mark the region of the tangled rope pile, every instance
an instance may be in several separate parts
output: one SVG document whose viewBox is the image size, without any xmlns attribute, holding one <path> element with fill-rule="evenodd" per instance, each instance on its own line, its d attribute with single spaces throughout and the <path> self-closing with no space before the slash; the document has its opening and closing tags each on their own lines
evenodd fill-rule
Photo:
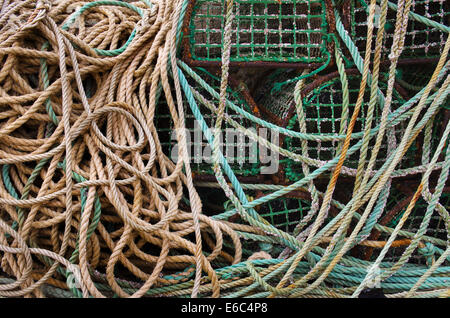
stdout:
<svg viewBox="0 0 450 318">
<path fill-rule="evenodd" d="M 336 8 L 336 31 L 349 50 L 362 78 L 354 108 L 345 107 L 342 116 L 349 124 L 341 126 L 338 135 L 324 137 L 337 142 L 334 160 L 322 161 L 309 157 L 308 143 L 321 139 L 307 130 L 301 92 L 309 75 L 319 72 L 307 69 L 288 86 L 277 86 L 282 90 L 293 89 L 299 131 L 278 126 L 246 111 L 228 100 L 233 12 L 233 0 L 227 0 L 223 41 L 220 86 L 217 92 L 179 57 L 183 19 L 188 4 L 187 0 L 99 1 L 62 0 L 14 1 L 0 0 L 0 197 L 0 296 L 5 297 L 187 297 L 358 297 L 363 290 L 379 282 L 388 297 L 450 297 L 450 262 L 448 201 L 444 201 L 450 164 L 449 122 L 436 143 L 431 143 L 435 117 L 445 104 L 449 88 L 448 64 L 449 36 L 433 73 L 425 86 L 395 110 L 391 108 L 398 61 L 403 45 L 412 0 L 400 0 L 397 4 L 397 19 L 385 92 L 379 90 L 381 48 L 388 1 L 382 0 L 373 58 L 370 40 L 362 58 L 344 30 Z M 304 176 L 290 184 L 244 184 L 237 178 L 220 149 L 220 134 L 226 122 L 265 147 L 301 164 Z M 217 182 L 196 182 L 193 178 L 185 132 L 187 110 L 195 116 L 212 150 L 212 168 Z M 279 228 L 260 215 L 262 207 L 285 197 L 294 191 L 303 192 L 310 205 L 291 233 Z M 392 226 L 382 222 L 396 178 L 420 175 L 420 183 L 410 196 L 399 221 Z M 228 115 L 228 108 L 259 125 L 300 140 L 302 153 L 294 153 L 255 134 Z M 174 162 L 164 150 L 154 118 L 161 99 L 165 100 L 176 136 L 179 158 Z M 424 140 L 420 165 L 403 169 L 396 167 L 422 132 Z M 223 212 L 217 213 L 200 195 L 203 188 L 222 189 L 228 201 Z M 334 55 L 343 89 L 343 105 L 349 105 L 348 82 L 342 49 L 336 44 Z M 341 202 L 334 196 L 340 175 L 350 175 L 355 179 L 350 200 Z M 402 229 L 418 203 L 424 201 L 425 210 L 416 231 Z M 444 225 L 446 240 L 427 233 L 431 221 L 437 213 Z M 350 253 L 359 247 L 379 249 L 374 258 L 367 260 Z M 214 127 L 207 125 L 199 108 L 200 103 L 215 115 Z M 361 107 L 367 107 L 364 127 L 357 133 L 354 129 Z M 388 139 L 386 159 L 381 167 L 375 166 L 379 150 Z M 396 260 L 386 261 L 385 256 L 395 247 L 404 247 Z M 354 169 L 343 164 L 354 153 L 359 153 L 358 165 Z M 394 132 L 398 123 L 406 123 L 399 141 Z M 377 1 L 369 3 L 369 21 L 373 21 Z M 426 264 L 408 262 L 414 253 L 426 260 Z M 328 178 L 326 189 L 319 189 L 315 182 L 319 178 Z M 375 108 L 382 106 L 379 122 L 373 122 Z M 376 28 L 369 22 L 367 38 L 371 40 Z M 212 96 L 212 100 L 197 90 L 194 83 Z M 370 87 L 370 100 L 366 106 L 363 98 Z"/>
</svg>

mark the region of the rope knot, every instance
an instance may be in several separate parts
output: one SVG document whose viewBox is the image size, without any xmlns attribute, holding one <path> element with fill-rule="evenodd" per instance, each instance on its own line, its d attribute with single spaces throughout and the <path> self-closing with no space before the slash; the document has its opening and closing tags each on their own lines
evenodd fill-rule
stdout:
<svg viewBox="0 0 450 318">
<path fill-rule="evenodd" d="M 141 18 L 137 24 L 136 27 L 136 32 L 138 33 L 150 25 L 150 18 L 157 14 L 158 8 L 158 6 L 157 5 L 153 5 L 148 9 L 143 9 L 142 11 Z"/>
<path fill-rule="evenodd" d="M 381 271 L 378 265 L 376 264 L 374 264 L 368 268 L 366 277 L 365 279 L 367 283 L 366 284 L 369 288 L 378 287 L 380 287 L 381 279 Z"/>
<path fill-rule="evenodd" d="M 142 10 L 141 18 L 138 22 L 135 27 L 136 33 L 140 33 L 145 27 L 149 25 L 149 10 L 145 9 L 146 10 Z"/>
<path fill-rule="evenodd" d="M 73 288 L 77 289 L 81 288 L 81 283 L 82 281 L 81 274 L 80 270 L 78 266 L 74 264 L 69 264 L 67 267 L 67 278 L 66 282 L 69 288 Z"/>
<path fill-rule="evenodd" d="M 47 12 L 49 12 L 51 9 L 52 5 L 50 1 L 46 0 L 38 0 L 36 4 L 36 10 L 41 10 Z"/>
<path fill-rule="evenodd" d="M 388 56 L 388 57 L 391 62 L 397 60 L 400 54 L 399 54 L 395 51 L 393 50 Z"/>
<path fill-rule="evenodd" d="M 50 1 L 48 0 L 38 0 L 36 3 L 35 9 L 31 15 L 21 29 L 25 30 L 28 29 L 36 27 L 36 26 L 39 22 L 40 21 L 45 18 L 46 14 L 50 11 L 52 6 Z"/>
<path fill-rule="evenodd" d="M 426 259 L 427 264 L 432 264 L 434 256 L 435 252 L 436 254 L 436 249 L 434 245 L 432 243 L 428 242 L 426 242 L 424 247 L 418 249 L 418 251 L 421 255 L 425 257 Z"/>
<path fill-rule="evenodd" d="M 142 18 L 140 22 L 144 25 L 143 26 L 149 25 L 150 17 L 151 13 L 150 15 L 150 10 L 145 9 L 147 10 L 143 10 Z"/>
</svg>

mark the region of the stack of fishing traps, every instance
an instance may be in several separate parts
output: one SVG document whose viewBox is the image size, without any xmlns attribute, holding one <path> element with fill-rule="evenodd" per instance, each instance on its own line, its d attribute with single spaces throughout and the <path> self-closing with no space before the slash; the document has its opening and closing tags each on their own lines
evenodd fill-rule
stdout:
<svg viewBox="0 0 450 318">
<path fill-rule="evenodd" d="M 357 226 L 359 232 L 345 251 L 345 257 L 355 257 L 368 267 L 375 263 L 387 272 L 396 263 L 425 272 L 439 259 L 439 270 L 449 275 L 448 238 L 450 197 L 447 166 L 450 159 L 447 153 L 450 103 L 445 82 L 448 73 L 446 44 L 450 27 L 450 2 L 443 0 L 412 1 L 399 57 L 392 67 L 390 54 L 398 33 L 396 29 L 397 11 L 405 9 L 405 1 L 382 1 L 346 0 L 342 1 L 262 0 L 234 0 L 233 4 L 229 56 L 229 84 L 228 100 L 243 111 L 239 112 L 226 105 L 225 114 L 240 123 L 239 133 L 252 140 L 244 129 L 270 130 L 263 138 L 274 145 L 270 147 L 261 143 L 247 151 L 259 157 L 252 165 L 238 163 L 227 153 L 233 176 L 224 173 L 230 186 L 243 188 L 247 199 L 254 203 L 254 210 L 276 230 L 271 232 L 276 237 L 283 233 L 298 240 L 300 248 L 311 234 L 318 250 L 308 249 L 318 262 L 332 239 L 342 242 L 331 248 L 338 252 Z M 218 107 L 222 65 L 226 38 L 227 0 L 197 0 L 189 2 L 184 22 L 181 53 L 184 69 L 200 74 L 216 74 L 203 79 L 216 91 L 215 97 L 208 93 L 204 96 Z M 194 178 L 200 192 L 208 193 L 203 200 L 217 203 L 223 201 L 224 209 L 221 215 L 234 222 L 246 222 L 227 196 L 222 193 L 211 162 L 209 169 L 192 162 Z M 244 250 L 249 257 L 256 251 L 266 251 L 265 255 L 274 259 L 290 259 L 295 251 L 270 235 L 270 239 L 253 239 Z M 402 295 L 395 279 L 382 277 L 380 288 L 391 297 Z M 354 284 L 340 281 L 329 275 L 324 281 L 330 290 L 343 291 Z M 422 109 L 412 123 L 411 118 L 430 80 L 432 86 Z M 377 47 L 376 38 L 384 14 L 384 32 L 377 64 L 373 65 Z M 216 114 L 206 110 L 203 114 L 209 127 L 214 129 Z M 431 291 L 431 274 L 414 290 Z M 370 24 L 373 39 L 370 54 L 366 54 L 367 34 Z M 196 120 L 186 102 L 187 126 Z M 189 79 L 194 90 L 203 91 L 205 84 Z M 267 152 L 276 162 L 276 169 L 267 169 Z M 225 139 L 223 147 L 235 142 L 237 153 L 240 146 L 249 144 Z M 375 196 L 367 190 L 374 189 L 382 178 L 384 183 Z M 368 77 L 363 77 L 364 61 L 370 59 Z M 306 272 L 294 274 L 294 282 L 313 269 L 313 264 Z M 347 295 L 359 295 L 360 290 L 350 288 Z M 351 208 L 353 214 L 343 226 L 343 220 Z M 279 190 L 293 184 L 301 185 L 284 192 Z M 371 2 L 374 8 L 373 23 L 369 20 Z M 332 194 L 332 200 L 324 203 L 324 193 Z M 429 165 L 433 156 L 438 156 L 433 169 Z M 436 106 L 431 113 L 426 110 L 433 102 Z M 417 189 L 426 183 L 426 194 Z M 390 105 L 383 116 L 383 107 L 387 101 Z M 227 122 L 222 125 L 223 129 L 234 128 Z M 306 293 L 292 291 L 289 295 L 306 295 Z M 439 283 L 441 289 L 449 288 L 448 283 Z M 388 166 L 397 154 L 396 165 Z M 357 225 L 363 214 L 366 221 Z M 196 99 L 203 111 L 202 99 Z M 359 190 L 365 173 L 367 178 Z M 261 290 L 259 295 L 272 294 Z M 433 204 L 432 195 L 439 199 Z M 333 236 L 339 230 L 342 236 Z M 374 74 L 378 81 L 373 85 Z"/>
</svg>

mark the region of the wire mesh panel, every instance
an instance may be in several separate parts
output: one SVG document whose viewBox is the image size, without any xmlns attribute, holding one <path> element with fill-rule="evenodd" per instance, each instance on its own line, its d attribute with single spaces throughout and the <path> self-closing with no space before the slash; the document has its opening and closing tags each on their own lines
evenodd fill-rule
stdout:
<svg viewBox="0 0 450 318">
<path fill-rule="evenodd" d="M 305 85 L 302 93 L 303 110 L 307 133 L 318 137 L 316 141 L 308 141 L 308 157 L 324 161 L 329 161 L 336 157 L 339 143 L 338 139 L 324 141 L 319 138 L 324 137 L 331 137 L 339 135 L 343 124 L 347 127 L 355 107 L 361 81 L 361 76 L 356 70 L 348 70 L 349 90 L 349 103 L 347 115 L 343 111 L 343 92 L 339 74 L 336 72 L 323 77 L 319 77 Z M 295 109 L 294 92 L 296 82 L 294 82 L 278 93 L 262 95 L 256 100 L 262 111 L 275 112 L 273 117 L 282 119 L 285 127 L 292 130 L 299 131 L 299 123 Z M 363 104 L 361 108 L 352 133 L 361 133 L 366 125 L 368 106 L 370 95 L 370 87 L 367 86 Z M 290 181 L 298 180 L 303 174 L 300 163 L 290 159 L 285 159 L 285 175 Z M 284 139 L 283 147 L 297 154 L 302 154 L 301 140 L 297 138 L 288 137 Z M 398 166 L 404 168 L 414 166 L 416 159 L 415 144 L 413 144 Z M 387 141 L 385 136 L 376 161 L 376 168 L 380 168 L 387 158 Z M 343 164 L 348 167 L 357 168 L 360 152 L 354 152 Z M 391 109 L 394 110 L 404 103 L 402 96 L 394 89 Z M 379 123 L 382 110 L 378 104 L 374 110 L 372 128 Z M 400 141 L 407 123 L 400 123 L 395 128 L 396 139 Z M 382 91 L 386 89 L 384 73 L 380 81 L 380 87 Z M 356 144 L 361 138 L 355 138 L 350 142 L 350 147 Z M 370 150 L 376 141 L 372 139 Z"/>
<path fill-rule="evenodd" d="M 408 22 L 404 43 L 404 47 L 400 59 L 407 60 L 421 58 L 431 59 L 439 57 L 445 44 L 448 34 L 437 28 L 425 24 L 416 20 L 410 16 Z M 367 36 L 368 10 L 367 1 L 361 0 L 349 0 L 350 12 L 350 33 L 360 53 L 363 55 L 365 51 Z M 446 0 L 412 0 L 410 12 L 411 12 L 446 26 L 450 26 L 450 2 Z M 383 43 L 382 53 L 383 59 L 387 59 L 392 47 L 395 28 L 397 11 L 388 6 Z M 376 8 L 375 26 L 378 25 L 380 9 Z M 374 52 L 375 43 L 375 32 L 372 47 Z M 397 4 L 397 0 L 391 0 L 392 3 Z"/>
<path fill-rule="evenodd" d="M 311 206 L 311 202 L 303 199 L 297 198 L 290 198 L 282 197 L 264 204 L 260 207 L 258 211 L 261 216 L 268 221 L 275 227 L 288 233 L 292 233 L 294 229 L 300 220 L 306 215 L 309 210 Z"/>
<path fill-rule="evenodd" d="M 309 192 L 302 190 L 293 191 L 283 196 L 265 203 L 256 208 L 257 212 L 272 225 L 280 230 L 284 231 L 284 232 L 296 235 L 295 230 L 301 220 L 303 220 L 310 210 L 311 208 L 311 196 Z M 332 205 L 332 214 L 335 214 L 335 209 Z M 307 224 L 313 222 L 314 218 L 305 223 Z M 255 197 L 264 196 L 264 194 L 260 193 Z"/>
<path fill-rule="evenodd" d="M 328 59 L 327 35 L 330 30 L 330 24 L 327 19 L 327 14 L 331 14 L 331 11 L 326 11 L 327 7 L 326 0 L 234 0 L 230 60 L 232 64 L 242 62 L 257 65 L 258 62 L 293 63 L 302 63 L 306 64 L 317 63 L 323 64 Z M 189 35 L 185 38 L 185 56 L 191 64 L 200 65 L 210 63 L 216 64 L 220 63 L 221 59 L 225 22 L 226 0 L 198 0 L 192 1 L 190 10 L 186 16 L 188 26 L 184 32 Z"/>
<path fill-rule="evenodd" d="M 260 163 L 258 153 L 258 146 L 255 141 L 251 140 L 224 120 L 222 126 L 220 148 L 235 174 L 242 176 L 255 176 L 259 174 L 260 168 Z M 186 133 L 189 153 L 191 160 L 191 167 L 193 172 L 199 175 L 214 175 L 213 168 L 212 149 L 203 134 L 200 125 L 190 109 L 188 102 L 184 99 L 183 103 L 185 110 Z M 165 98 L 162 94 L 156 110 L 155 123 L 164 153 L 175 160 L 178 153 L 178 144 L 175 133 L 173 120 Z M 252 109 L 247 101 L 249 96 L 244 97 L 241 93 L 229 87 L 227 96 L 229 101 L 249 112 L 253 113 Z M 206 123 L 213 133 L 217 116 L 218 115 L 203 104 L 201 99 L 197 99 L 196 101 L 203 117 Z M 256 125 L 245 117 L 226 106 L 225 111 L 225 115 L 248 129 L 254 129 L 256 133 Z M 204 69 L 198 67 L 197 73 L 217 91 L 219 91 L 220 79 Z M 218 107 L 219 101 L 213 98 L 209 93 L 193 80 L 189 79 L 189 83 L 195 91 L 202 95 L 205 99 L 213 103 L 214 107 Z"/>
</svg>

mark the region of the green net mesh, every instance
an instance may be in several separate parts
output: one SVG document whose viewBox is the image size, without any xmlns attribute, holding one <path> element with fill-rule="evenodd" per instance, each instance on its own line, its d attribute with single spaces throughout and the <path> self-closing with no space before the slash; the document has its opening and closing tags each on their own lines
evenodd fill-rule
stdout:
<svg viewBox="0 0 450 318">
<path fill-rule="evenodd" d="M 260 163 L 258 153 L 259 149 L 257 143 L 236 130 L 232 125 L 223 120 L 222 127 L 220 148 L 235 174 L 242 176 L 254 176 L 259 174 L 260 170 Z M 212 150 L 203 134 L 201 129 L 190 109 L 188 103 L 184 98 L 183 103 L 185 110 L 186 134 L 191 161 L 191 168 L 193 172 L 202 175 L 214 175 L 213 171 Z M 178 148 L 173 122 L 165 97 L 161 97 L 161 99 L 157 105 L 155 117 L 155 123 L 164 153 L 169 156 L 175 161 Z M 241 125 L 249 129 L 256 129 L 256 125 L 238 113 L 234 112 L 230 107 L 226 106 L 225 111 L 226 116 L 232 119 Z M 227 96 L 230 101 L 249 112 L 252 112 L 248 104 L 241 94 L 229 87 Z M 213 129 L 216 119 L 216 114 L 197 100 L 197 103 L 206 123 L 213 134 Z M 197 68 L 196 72 L 218 92 L 221 79 L 201 68 Z M 194 81 L 189 81 L 191 86 L 196 90 L 204 97 L 218 107 L 219 101 L 213 98 L 210 94 Z"/>
<path fill-rule="evenodd" d="M 326 49 L 327 24 L 325 6 L 325 2 L 321 0 L 235 0 L 233 9 L 234 17 L 232 25 L 232 41 L 230 61 L 235 62 L 269 61 L 274 62 L 287 62 L 320 63 L 326 61 L 325 53 Z M 225 0 L 198 0 L 194 2 L 190 21 L 189 52 L 193 60 L 208 61 L 220 61 L 221 57 L 225 16 Z"/>
<path fill-rule="evenodd" d="M 258 214 L 279 230 L 292 234 L 299 221 L 303 219 L 311 209 L 311 201 L 310 194 L 305 191 L 296 191 L 261 204 L 255 207 Z M 257 191 L 247 190 L 246 195 L 248 200 L 251 201 L 263 196 L 270 194 L 270 192 L 262 191 Z M 231 201 L 229 200 L 223 204 L 225 210 L 230 210 L 235 208 Z M 240 218 L 238 214 L 233 217 L 233 222 L 246 224 L 246 221 Z"/>
<path fill-rule="evenodd" d="M 447 34 L 434 27 L 428 26 L 409 17 L 408 22 L 403 51 L 400 58 L 435 58 L 439 57 L 446 41 Z M 367 32 L 368 10 L 367 1 L 357 0 L 350 0 L 350 11 L 351 21 L 350 25 L 352 38 L 360 53 L 364 55 L 366 44 Z M 446 0 L 414 0 L 411 4 L 411 12 L 412 12 L 447 26 L 450 25 L 450 1 Z M 390 53 L 393 41 L 397 12 L 388 8 L 382 52 L 384 59 Z M 374 52 L 375 41 L 375 32 L 372 47 Z M 397 0 L 393 0 L 389 2 L 397 3 Z"/>
<path fill-rule="evenodd" d="M 275 227 L 288 233 L 292 233 L 298 223 L 307 214 L 311 207 L 311 201 L 306 199 L 291 197 L 281 197 L 261 205 L 258 209 L 258 213 Z"/>
<path fill-rule="evenodd" d="M 309 92 L 303 99 L 303 106 L 305 117 L 307 133 L 319 136 L 333 136 L 339 134 L 341 128 L 343 111 L 342 86 L 339 75 L 332 79 L 320 84 Z M 262 108 L 274 113 L 276 117 L 285 118 L 288 114 L 290 109 L 295 108 L 294 93 L 295 81 L 279 93 L 269 94 L 264 98 L 259 99 Z M 326 161 L 335 158 L 339 140 L 323 141 L 316 141 L 308 141 L 308 154 L 310 158 Z M 354 109 L 358 94 L 361 80 L 361 75 L 348 75 L 350 103 L 346 123 L 347 127 Z M 357 133 L 363 131 L 367 115 L 368 104 L 370 97 L 370 87 L 367 87 L 364 97 L 364 102 L 352 132 Z M 283 159 L 286 175 L 290 181 L 294 181 L 303 176 L 301 164 L 290 159 Z M 302 154 L 301 140 L 297 138 L 285 137 L 283 146 L 292 152 Z M 415 162 L 415 144 L 413 144 L 401 161 L 398 168 L 405 168 L 413 166 Z M 376 161 L 376 168 L 382 167 L 387 155 L 387 141 L 385 137 Z M 359 152 L 355 152 L 344 162 L 345 166 L 356 169 L 359 159 Z M 391 108 L 393 111 L 405 102 L 398 92 L 394 90 Z M 295 110 L 287 125 L 289 129 L 299 131 L 299 125 Z M 396 140 L 400 140 L 406 127 L 406 123 L 400 123 L 395 128 Z M 382 109 L 377 105 L 374 111 L 373 127 L 380 122 Z M 380 87 L 383 92 L 386 88 L 385 74 L 381 75 Z M 352 139 L 350 147 L 357 143 L 360 139 Z M 372 140 L 370 144 L 372 146 L 376 141 Z M 280 73 L 277 77 L 283 77 Z"/>
</svg>

